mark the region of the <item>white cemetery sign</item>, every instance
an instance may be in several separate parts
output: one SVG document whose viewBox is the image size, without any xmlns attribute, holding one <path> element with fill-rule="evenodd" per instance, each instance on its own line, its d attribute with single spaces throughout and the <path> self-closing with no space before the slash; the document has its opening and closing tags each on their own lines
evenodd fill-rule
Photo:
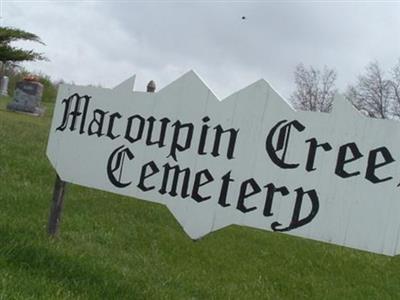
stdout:
<svg viewBox="0 0 400 300">
<path fill-rule="evenodd" d="M 293 235 L 388 255 L 399 254 L 400 214 L 400 122 L 371 119 L 360 114 L 344 98 L 336 97 L 332 113 L 323 113 L 296 111 L 263 79 L 220 101 L 194 72 L 190 71 L 158 92 L 150 93 L 132 91 L 134 77 L 111 89 L 63 84 L 59 90 L 46 154 L 63 181 L 112 192 L 166 205 L 192 239 L 197 239 L 209 233 L 233 224 L 286 233 Z"/>
</svg>

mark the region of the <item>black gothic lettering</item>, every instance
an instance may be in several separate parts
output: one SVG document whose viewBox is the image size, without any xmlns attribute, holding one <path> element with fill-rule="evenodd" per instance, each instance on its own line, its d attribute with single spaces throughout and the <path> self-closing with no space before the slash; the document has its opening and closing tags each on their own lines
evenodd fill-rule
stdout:
<svg viewBox="0 0 400 300">
<path fill-rule="evenodd" d="M 120 113 L 117 112 L 112 114 L 109 117 L 109 123 L 107 132 L 106 136 L 107 136 L 113 140 L 121 136 L 119 135 L 120 134 L 116 135 L 113 134 L 114 124 L 116 118 L 119 119 L 122 117 Z"/>
<path fill-rule="evenodd" d="M 231 178 L 231 171 L 230 171 L 224 175 L 221 179 L 222 179 L 222 183 L 218 204 L 223 207 L 227 207 L 231 205 L 232 204 L 227 203 L 226 200 L 230 182 L 234 182 L 234 179 Z"/>
<path fill-rule="evenodd" d="M 275 193 L 279 193 L 283 196 L 285 196 L 289 194 L 289 190 L 284 186 L 276 188 L 274 184 L 272 183 L 266 185 L 263 187 L 267 188 L 267 192 L 265 204 L 263 212 L 263 215 L 267 217 L 270 216 L 274 215 L 273 214 L 271 210 L 272 208 L 272 204 Z"/>
<path fill-rule="evenodd" d="M 158 173 L 159 172 L 159 168 L 157 166 L 154 161 L 151 161 L 143 165 L 140 175 L 140 179 L 138 184 L 137 187 L 143 191 L 147 192 L 148 191 L 152 190 L 156 187 L 154 186 L 145 186 L 145 182 L 144 184 L 145 179 L 146 179 Z M 150 168 L 150 172 L 148 174 L 147 171 L 148 167 Z"/>
<path fill-rule="evenodd" d="M 64 108 L 63 119 L 60 126 L 55 129 L 58 131 L 63 131 L 67 128 L 70 118 L 71 120 L 70 128 L 69 126 L 70 131 L 74 131 L 76 128 L 78 117 L 82 117 L 79 119 L 81 120 L 79 133 L 82 134 L 84 133 L 85 122 L 88 109 L 89 103 L 91 97 L 85 95 L 80 97 L 79 94 L 75 93 L 68 98 L 63 100 L 62 102 L 65 106 Z M 83 110 L 81 111 L 82 100 L 84 101 Z M 71 112 L 71 109 L 75 100 L 75 105 Z"/>
<path fill-rule="evenodd" d="M 291 221 L 289 226 L 284 228 L 279 228 L 282 224 L 278 222 L 273 222 L 271 225 L 271 230 L 276 231 L 285 232 L 305 225 L 311 222 L 316 215 L 319 209 L 319 200 L 317 194 L 315 190 L 310 190 L 305 192 L 301 187 L 295 190 L 297 194 L 293 213 Z M 305 218 L 300 219 L 300 214 L 303 201 L 303 197 L 307 194 L 311 202 L 312 207 L 309 214 Z"/>
<path fill-rule="evenodd" d="M 177 161 L 176 152 L 177 150 L 181 152 L 186 150 L 190 147 L 192 139 L 194 127 L 195 126 L 191 123 L 181 123 L 180 121 L 176 121 L 172 126 L 174 127 L 173 139 L 171 144 L 170 153 L 168 157 L 172 156 L 172 158 L 176 161 Z M 182 129 L 186 129 L 186 132 L 184 140 L 185 140 L 183 145 L 179 143 L 180 135 Z"/>
<path fill-rule="evenodd" d="M 112 152 L 108 160 L 107 167 L 107 174 L 110 181 L 115 187 L 121 188 L 129 186 L 132 182 L 122 182 L 122 176 L 125 159 L 125 156 L 127 156 L 129 160 L 132 160 L 134 157 L 133 153 L 129 149 L 124 146 L 120 146 Z"/>
<path fill-rule="evenodd" d="M 205 169 L 200 171 L 195 175 L 195 178 L 192 191 L 192 198 L 197 202 L 203 202 L 211 198 L 211 196 L 203 196 L 199 194 L 199 188 L 209 183 L 211 183 L 214 179 L 209 170 Z M 202 178 L 203 174 L 206 180 L 202 182 Z"/>
<path fill-rule="evenodd" d="M 329 143 L 326 143 L 318 144 L 316 138 L 312 138 L 305 141 L 310 143 L 307 160 L 306 165 L 306 169 L 308 172 L 316 170 L 315 166 L 314 168 L 314 164 L 317 148 L 320 147 L 325 151 L 329 151 L 333 149 Z"/>
<path fill-rule="evenodd" d="M 395 161 L 392 156 L 388 149 L 385 147 L 381 147 L 370 151 L 369 155 L 368 160 L 367 168 L 365 178 L 373 183 L 378 183 L 382 182 L 387 181 L 393 178 L 391 176 L 383 178 L 382 179 L 376 176 L 375 171 L 377 169 L 391 163 Z M 377 155 L 379 152 L 382 156 L 385 162 L 380 163 L 376 163 Z"/>
<path fill-rule="evenodd" d="M 188 187 L 190 175 L 190 170 L 189 168 L 181 169 L 178 165 L 171 167 L 168 163 L 164 165 L 163 164 L 164 169 L 164 173 L 162 182 L 162 186 L 159 191 L 162 195 L 163 194 L 167 193 L 167 188 L 168 184 L 170 181 L 169 179 L 170 171 L 173 170 L 173 174 L 171 187 L 169 193 L 169 195 L 173 196 L 177 196 L 178 195 L 177 191 L 180 174 L 183 174 L 183 177 L 181 187 L 181 197 L 184 198 L 188 197 L 190 195 L 188 192 Z"/>
<path fill-rule="evenodd" d="M 261 192 L 261 188 L 253 178 L 250 178 L 242 183 L 240 189 L 240 191 L 237 205 L 237 209 L 244 213 L 246 213 L 254 210 L 258 208 L 254 206 L 250 208 L 246 207 L 244 202 L 247 198 L 252 196 L 260 192 Z M 251 193 L 246 192 L 249 185 L 251 189 Z"/>
<path fill-rule="evenodd" d="M 142 116 L 138 115 L 133 115 L 128 118 L 128 121 L 125 135 L 125 139 L 127 139 L 130 143 L 134 143 L 142 138 L 145 122 L 144 118 Z M 133 127 L 136 129 L 136 135 L 134 136 L 132 136 L 132 126 L 135 119 L 138 120 L 139 124 L 137 127 Z"/>
<path fill-rule="evenodd" d="M 197 153 L 200 155 L 204 155 L 207 154 L 204 150 L 206 143 L 206 139 L 209 127 L 207 124 L 203 124 L 201 131 L 200 138 L 200 140 Z M 205 123 L 209 121 L 211 119 L 207 116 L 202 119 L 202 121 Z"/>
<path fill-rule="evenodd" d="M 103 131 L 104 119 L 105 115 L 110 112 L 105 112 L 99 109 L 95 109 L 93 112 L 93 118 L 88 127 L 88 136 L 96 134 L 99 137 L 103 135 Z"/>
<path fill-rule="evenodd" d="M 350 173 L 344 170 L 345 163 L 346 164 L 352 162 L 364 156 L 360 153 L 360 152 L 356 144 L 353 142 L 354 143 L 349 143 L 341 146 L 339 149 L 337 161 L 335 170 L 335 174 L 343 178 L 348 178 L 354 176 L 361 174 L 359 173 L 361 172 L 357 171 Z M 350 150 L 352 154 L 352 158 L 346 159 L 347 150 L 349 149 Z"/>
<path fill-rule="evenodd" d="M 165 138 L 167 126 L 170 121 L 171 120 L 167 118 L 163 118 L 159 120 L 161 122 L 161 126 L 160 133 L 157 140 L 156 141 L 152 141 L 153 130 L 154 128 L 154 122 L 157 120 L 152 116 L 147 119 L 147 120 L 149 124 L 148 133 L 147 131 L 146 145 L 150 146 L 151 145 L 156 145 L 160 148 L 165 146 Z"/>
<path fill-rule="evenodd" d="M 218 126 L 214 127 L 215 131 L 215 136 L 213 148 L 212 153 L 211 151 L 212 156 L 216 157 L 220 155 L 219 150 L 221 139 L 222 134 L 227 133 L 229 133 L 229 140 L 227 152 L 227 158 L 229 159 L 233 159 L 234 157 L 234 153 L 236 142 L 237 137 L 239 130 L 240 129 L 235 129 L 231 128 L 224 131 L 221 125 L 216 125 Z"/>
<path fill-rule="evenodd" d="M 290 122 L 283 126 L 279 131 L 276 144 L 274 147 L 273 141 L 276 132 L 279 127 L 283 124 L 287 122 L 287 120 L 282 120 L 275 125 L 270 131 L 267 137 L 266 142 L 266 150 L 269 156 L 274 163 L 281 168 L 288 169 L 297 168 L 300 164 L 289 163 L 285 162 L 285 158 L 288 146 L 290 134 L 291 127 L 294 127 L 297 131 L 302 132 L 306 127 L 296 120 Z M 277 151 L 282 153 L 280 157 L 277 155 Z"/>
</svg>

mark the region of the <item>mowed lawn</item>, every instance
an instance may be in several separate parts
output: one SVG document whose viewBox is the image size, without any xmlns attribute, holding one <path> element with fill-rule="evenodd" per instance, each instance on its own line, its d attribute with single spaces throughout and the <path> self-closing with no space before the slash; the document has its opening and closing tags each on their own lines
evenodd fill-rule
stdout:
<svg viewBox="0 0 400 300">
<path fill-rule="evenodd" d="M 60 235 L 53 240 L 45 233 L 55 174 L 46 157 L 45 152 L 51 117 L 51 104 L 43 119 L 4 111 L 6 99 L 0 100 L 0 299 L 309 299 L 381 299 L 400 298 L 400 257 L 391 258 L 280 234 L 233 226 L 207 236 L 200 241 L 194 242 L 187 237 L 177 222 L 164 206 L 72 185 L 68 188 Z"/>
</svg>

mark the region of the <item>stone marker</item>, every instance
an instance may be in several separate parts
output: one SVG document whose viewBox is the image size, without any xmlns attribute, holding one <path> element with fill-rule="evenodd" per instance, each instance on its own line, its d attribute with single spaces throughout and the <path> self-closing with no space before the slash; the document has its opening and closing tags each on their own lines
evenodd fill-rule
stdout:
<svg viewBox="0 0 400 300">
<path fill-rule="evenodd" d="M 7 109 L 12 111 L 16 111 L 28 113 L 38 116 L 43 116 L 44 110 L 41 106 L 41 102 L 43 90 L 43 86 L 40 82 L 30 79 L 25 79 L 16 84 L 13 101 L 7 105 Z"/>
<path fill-rule="evenodd" d="M 0 95 L 3 96 L 8 96 L 8 91 L 9 77 L 5 76 L 3 76 L 0 82 Z"/>
</svg>

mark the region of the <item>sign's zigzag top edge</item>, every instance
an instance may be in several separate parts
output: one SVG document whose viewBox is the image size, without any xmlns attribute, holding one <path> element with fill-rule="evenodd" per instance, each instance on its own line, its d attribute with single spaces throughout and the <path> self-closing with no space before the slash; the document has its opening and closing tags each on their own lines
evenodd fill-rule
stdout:
<svg viewBox="0 0 400 300">
<path fill-rule="evenodd" d="M 159 90 L 154 93 L 157 94 L 167 90 L 175 84 L 180 82 L 189 78 L 194 79 L 205 87 L 212 95 L 218 102 L 223 102 L 240 92 L 242 92 L 249 89 L 253 89 L 256 85 L 264 87 L 266 90 L 270 90 L 278 96 L 279 100 L 285 103 L 292 111 L 297 112 L 303 112 L 296 109 L 292 104 L 292 103 L 279 93 L 277 91 L 268 81 L 262 78 L 251 83 L 233 92 L 227 96 L 223 98 L 218 97 L 214 92 L 194 69 L 188 71 Z M 340 93 L 336 93 L 334 97 L 331 114 L 340 114 L 344 113 L 349 114 L 355 114 L 362 117 L 371 118 L 371 117 L 366 116 L 357 110 L 352 103 L 348 100 Z M 136 78 L 136 75 L 132 75 L 114 87 L 109 90 L 122 91 L 132 93 L 142 93 L 144 92 L 135 91 L 133 90 Z M 319 113 L 317 112 L 310 112 L 313 113 Z"/>
</svg>

